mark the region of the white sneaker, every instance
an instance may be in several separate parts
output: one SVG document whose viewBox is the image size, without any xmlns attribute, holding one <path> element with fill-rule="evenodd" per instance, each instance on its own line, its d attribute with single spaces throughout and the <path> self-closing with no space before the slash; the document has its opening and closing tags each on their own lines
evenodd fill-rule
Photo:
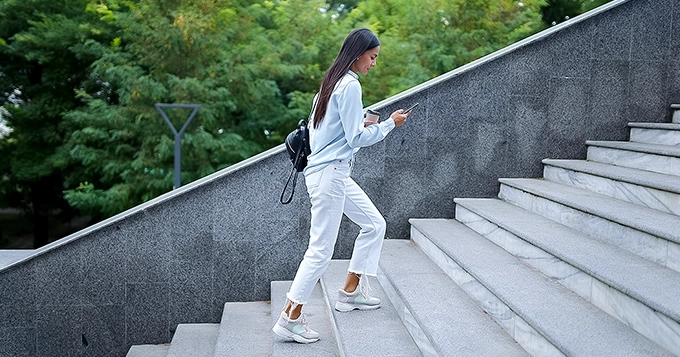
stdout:
<svg viewBox="0 0 680 357">
<path fill-rule="evenodd" d="M 302 313 L 299 318 L 295 320 L 291 320 L 283 310 L 277 322 L 272 328 L 273 332 L 282 337 L 292 339 L 299 343 L 311 343 L 319 340 L 319 334 L 311 329 L 310 329 L 305 317 Z"/>
<path fill-rule="evenodd" d="M 338 292 L 338 298 L 334 308 L 341 312 L 348 312 L 356 309 L 361 310 L 370 310 L 379 309 L 381 302 L 379 298 L 369 296 L 365 290 L 358 286 L 357 289 L 352 293 L 348 293 L 341 289 Z"/>
</svg>

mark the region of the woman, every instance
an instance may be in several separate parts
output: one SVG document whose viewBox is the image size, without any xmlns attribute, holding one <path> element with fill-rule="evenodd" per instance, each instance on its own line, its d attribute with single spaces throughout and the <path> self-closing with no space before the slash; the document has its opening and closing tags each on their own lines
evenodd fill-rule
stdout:
<svg viewBox="0 0 680 357">
<path fill-rule="evenodd" d="M 308 166 L 304 169 L 305 180 L 311 203 L 311 224 L 309 245 L 287 295 L 288 301 L 272 331 L 279 335 L 303 343 L 317 342 L 320 335 L 309 327 L 302 313 L 302 308 L 307 302 L 315 285 L 330 263 L 343 214 L 362 228 L 356 240 L 344 287 L 338 293 L 338 300 L 335 306 L 338 311 L 369 310 L 380 308 L 380 299 L 368 295 L 363 282 L 366 276 L 376 276 L 386 223 L 384 219 L 368 197 L 350 176 L 353 156 L 359 148 L 370 146 L 382 140 L 394 128 L 403 124 L 408 116 L 401 109 L 393 113 L 388 120 L 364 127 L 361 85 L 358 80 L 358 73 L 366 75 L 375 64 L 381 47 L 378 39 L 369 29 L 356 29 L 347 36 L 336 59 L 324 75 L 319 93 L 315 96 L 310 127 L 310 144 L 312 152 L 308 157 Z"/>
</svg>

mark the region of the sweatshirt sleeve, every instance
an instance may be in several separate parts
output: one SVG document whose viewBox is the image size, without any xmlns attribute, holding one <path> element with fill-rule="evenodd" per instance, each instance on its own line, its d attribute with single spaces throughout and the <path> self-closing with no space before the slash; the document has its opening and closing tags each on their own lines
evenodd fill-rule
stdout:
<svg viewBox="0 0 680 357">
<path fill-rule="evenodd" d="M 359 81 L 353 80 L 343 90 L 338 98 L 339 102 L 338 108 L 340 117 L 345 134 L 345 138 L 349 146 L 353 148 L 357 148 L 370 146 L 384 139 L 391 130 L 395 128 L 395 123 L 391 118 L 380 123 L 364 127 L 363 122 L 363 107 L 361 89 Z"/>
</svg>

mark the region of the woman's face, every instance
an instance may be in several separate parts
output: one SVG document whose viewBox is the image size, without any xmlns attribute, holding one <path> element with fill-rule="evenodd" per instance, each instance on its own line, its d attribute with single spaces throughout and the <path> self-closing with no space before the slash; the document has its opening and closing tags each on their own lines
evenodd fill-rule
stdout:
<svg viewBox="0 0 680 357">
<path fill-rule="evenodd" d="M 370 69 L 376 65 L 376 59 L 378 55 L 380 50 L 380 45 L 364 52 L 352 65 L 350 69 L 356 73 L 361 73 L 362 75 L 366 75 Z"/>
</svg>

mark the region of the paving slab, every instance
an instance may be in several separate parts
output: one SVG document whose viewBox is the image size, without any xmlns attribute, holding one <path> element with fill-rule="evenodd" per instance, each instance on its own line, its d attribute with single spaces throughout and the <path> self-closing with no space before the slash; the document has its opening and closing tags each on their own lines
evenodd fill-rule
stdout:
<svg viewBox="0 0 680 357">
<path fill-rule="evenodd" d="M 369 287 L 369 294 L 381 299 L 381 307 L 375 310 L 365 311 L 356 310 L 348 312 L 339 312 L 333 308 L 337 300 L 338 290 L 344 286 L 349 264 L 349 260 L 333 260 L 321 279 L 323 291 L 330 307 L 335 324 L 337 326 L 338 344 L 345 356 L 367 357 L 378 356 L 422 356 L 421 352 L 406 328 L 399 315 L 376 277 L 368 277 Z"/>
<path fill-rule="evenodd" d="M 269 301 L 259 301 L 257 302 L 229 302 L 225 304 L 219 330 L 219 334 L 215 349 L 214 357 L 247 356 L 271 356 L 272 352 L 271 333 L 271 305 Z"/>
</svg>

